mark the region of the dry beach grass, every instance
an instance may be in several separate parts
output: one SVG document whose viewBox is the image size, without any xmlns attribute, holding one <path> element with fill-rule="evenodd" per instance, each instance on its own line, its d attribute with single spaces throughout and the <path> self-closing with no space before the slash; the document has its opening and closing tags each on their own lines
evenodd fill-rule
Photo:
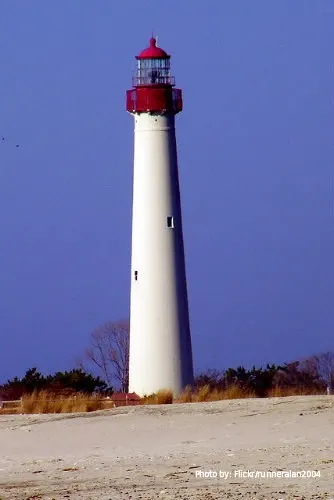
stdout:
<svg viewBox="0 0 334 500">
<path fill-rule="evenodd" d="M 167 389 L 159 391 L 156 393 L 142 398 L 141 404 L 149 405 L 179 403 L 209 402 L 227 400 L 242 399 L 255 398 L 256 394 L 252 391 L 248 389 L 244 389 L 237 385 L 231 385 L 224 389 L 211 388 L 207 385 L 202 386 L 194 390 L 188 385 L 179 396 L 174 397 L 172 392 Z M 318 391 L 313 388 L 293 387 L 276 387 L 269 391 L 268 397 L 283 397 L 307 395 L 320 395 L 324 393 L 322 391 Z"/>
<path fill-rule="evenodd" d="M 59 413 L 68 413 L 89 412 L 112 408 L 114 406 L 113 401 L 100 396 L 82 393 L 77 393 L 69 395 L 64 395 L 45 390 L 23 395 L 22 399 L 14 404 L 6 404 L 6 407 L 0 409 L 0 414 L 36 414 Z M 255 393 L 250 390 L 244 389 L 232 384 L 225 389 L 212 389 L 208 384 L 193 390 L 190 386 L 185 388 L 181 394 L 174 398 L 173 392 L 167 389 L 161 390 L 154 394 L 149 395 L 142 398 L 139 403 L 143 405 L 153 405 L 183 403 L 208 402 L 226 400 L 256 398 Z M 282 397 L 308 395 L 319 395 L 314 389 L 300 387 L 285 388 L 278 387 L 269 391 L 268 397 Z M 125 400 L 123 403 L 118 402 L 118 405 L 125 404 Z"/>
<path fill-rule="evenodd" d="M 30 414 L 51 413 L 67 413 L 88 412 L 106 409 L 106 404 L 101 398 L 101 397 L 84 394 L 78 394 L 66 397 L 56 396 L 51 392 L 45 391 L 41 391 L 39 392 L 34 392 L 31 394 L 23 396 L 21 409 L 22 413 Z"/>
<path fill-rule="evenodd" d="M 118 408 L 91 413 L 40 415 L 4 415 L 0 417 L 0 499 L 5 500 L 50 499 L 91 500 L 156 500 L 189 500 L 252 499 L 265 500 L 330 499 L 334 491 L 334 396 L 296 396 L 294 397 L 259 399 L 253 398 L 214 402 L 155 405 Z M 241 478 L 240 471 L 317 471 L 321 477 L 299 478 Z M 221 471 L 228 473 L 226 478 L 204 478 L 201 474 Z"/>
<path fill-rule="evenodd" d="M 74 394 L 67 396 L 56 394 L 45 390 L 43 391 L 35 391 L 30 394 L 23 395 L 21 401 L 15 404 L 4 407 L 0 410 L 0 414 L 37 414 L 60 413 L 67 413 L 90 412 L 109 408 L 112 406 L 110 402 L 98 396 L 81 393 Z"/>
</svg>

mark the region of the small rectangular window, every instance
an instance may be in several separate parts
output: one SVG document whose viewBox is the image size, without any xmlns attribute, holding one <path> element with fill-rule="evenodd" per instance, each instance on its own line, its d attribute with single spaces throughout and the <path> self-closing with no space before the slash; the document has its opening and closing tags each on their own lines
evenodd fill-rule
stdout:
<svg viewBox="0 0 334 500">
<path fill-rule="evenodd" d="M 134 271 L 134 278 L 136 282 L 138 279 L 138 271 Z"/>
<path fill-rule="evenodd" d="M 174 221 L 172 216 L 168 216 L 167 219 L 167 227 L 170 228 L 174 228 Z"/>
</svg>

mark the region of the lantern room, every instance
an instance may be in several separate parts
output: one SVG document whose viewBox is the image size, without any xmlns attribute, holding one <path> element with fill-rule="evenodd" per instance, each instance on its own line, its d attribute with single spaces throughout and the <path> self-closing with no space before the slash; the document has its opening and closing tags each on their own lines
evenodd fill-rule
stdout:
<svg viewBox="0 0 334 500">
<path fill-rule="evenodd" d="M 164 50 L 157 46 L 156 39 L 152 37 L 149 42 L 149 46 L 136 56 L 136 74 L 133 78 L 133 88 L 127 91 L 127 111 L 134 113 L 150 112 L 159 113 L 167 113 L 176 114 L 182 110 L 182 94 L 180 89 L 175 89 L 175 78 L 171 76 L 170 67 L 170 56 Z"/>
<path fill-rule="evenodd" d="M 143 85 L 175 85 L 175 79 L 170 74 L 170 56 L 163 50 L 156 46 L 156 39 L 151 37 L 149 47 L 145 49 L 136 57 L 137 63 L 137 72 L 133 82 L 134 86 Z"/>
</svg>

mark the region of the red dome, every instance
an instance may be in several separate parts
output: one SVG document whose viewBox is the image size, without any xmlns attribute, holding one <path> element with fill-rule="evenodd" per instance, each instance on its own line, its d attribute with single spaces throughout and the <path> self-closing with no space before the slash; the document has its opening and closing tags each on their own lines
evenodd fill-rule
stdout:
<svg viewBox="0 0 334 500">
<path fill-rule="evenodd" d="M 136 55 L 136 59 L 151 59 L 149 58 L 158 59 L 169 59 L 170 57 L 165 51 L 160 48 L 156 46 L 156 40 L 153 36 L 150 40 L 150 46 L 142 51 L 137 57 Z"/>
</svg>

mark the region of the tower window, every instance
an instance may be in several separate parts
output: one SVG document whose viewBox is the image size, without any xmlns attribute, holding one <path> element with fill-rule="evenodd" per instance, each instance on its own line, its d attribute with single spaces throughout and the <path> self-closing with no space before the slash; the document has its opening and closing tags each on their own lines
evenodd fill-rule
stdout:
<svg viewBox="0 0 334 500">
<path fill-rule="evenodd" d="M 172 216 L 167 216 L 167 227 L 170 228 L 174 228 L 174 220 Z"/>
<path fill-rule="evenodd" d="M 136 282 L 138 279 L 138 271 L 134 271 L 134 278 Z"/>
</svg>

